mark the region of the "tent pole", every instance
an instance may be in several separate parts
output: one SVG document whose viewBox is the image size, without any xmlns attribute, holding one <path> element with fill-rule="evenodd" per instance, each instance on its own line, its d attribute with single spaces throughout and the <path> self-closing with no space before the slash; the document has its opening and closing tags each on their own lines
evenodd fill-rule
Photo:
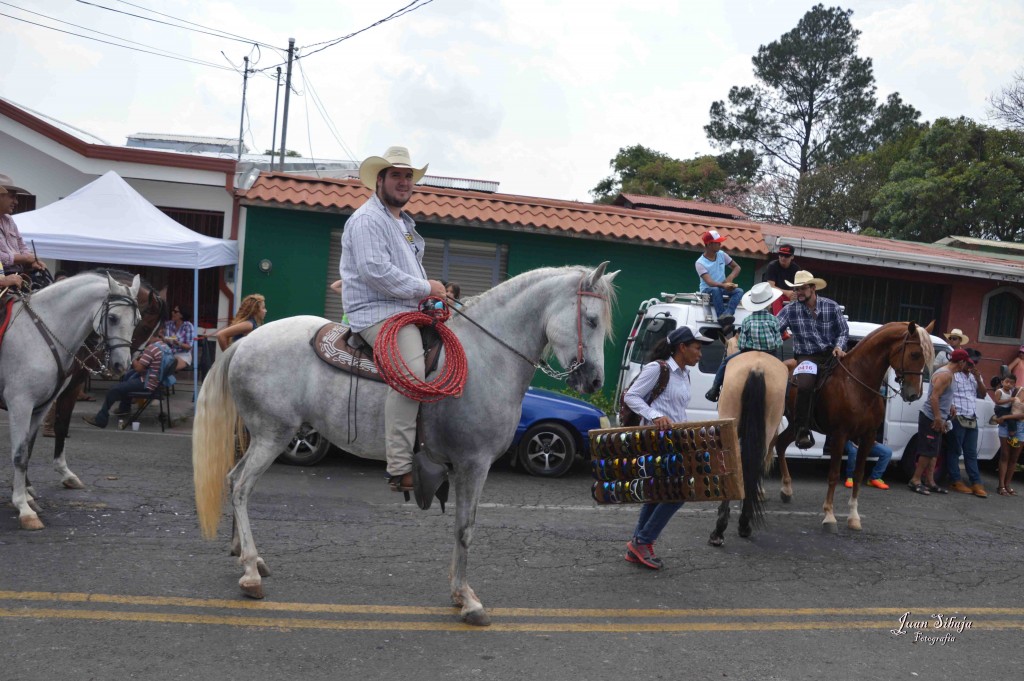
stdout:
<svg viewBox="0 0 1024 681">
<path fill-rule="evenodd" d="M 198 357 L 198 340 L 194 340 L 192 347 L 193 361 L 193 403 L 196 403 L 198 392 L 198 374 L 199 370 Z M 198 311 L 199 267 L 194 268 L 194 286 L 193 309 L 192 319 L 195 327 L 199 323 Z"/>
</svg>

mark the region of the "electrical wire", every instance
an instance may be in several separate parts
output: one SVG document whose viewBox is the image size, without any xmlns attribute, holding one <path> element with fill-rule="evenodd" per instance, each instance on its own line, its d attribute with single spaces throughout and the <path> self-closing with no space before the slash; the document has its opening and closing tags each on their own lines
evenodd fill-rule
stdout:
<svg viewBox="0 0 1024 681">
<path fill-rule="evenodd" d="M 154 10 L 125 0 L 116 0 L 117 2 L 161 16 L 190 25 L 209 30 L 218 32 L 227 37 L 237 38 L 241 41 L 270 48 L 282 53 L 287 51 L 281 48 L 276 47 L 218 29 L 209 27 Z"/>
<path fill-rule="evenodd" d="M 298 49 L 307 50 L 309 47 L 324 46 L 310 52 L 306 52 L 300 56 L 294 56 L 293 61 L 304 58 L 333 46 L 380 25 L 397 18 L 403 15 L 416 10 L 434 1 L 432 0 L 414 0 L 410 4 L 403 7 L 384 18 L 377 21 L 372 24 L 347 35 L 334 39 L 311 44 Z M 287 61 L 264 68 L 263 70 L 273 69 L 277 66 L 285 65 Z M 81 2 L 85 0 L 77 0 Z"/>
<path fill-rule="evenodd" d="M 272 49 L 281 50 L 271 45 L 257 41 L 235 37 L 234 35 L 221 32 L 215 33 L 216 29 L 210 31 L 197 29 L 152 18 L 120 10 L 91 2 L 87 0 L 75 0 L 81 4 L 87 5 L 115 13 L 181 29 L 208 35 L 215 37 L 247 43 L 257 43 Z"/>
<path fill-rule="evenodd" d="M 352 151 L 341 137 L 340 133 L 327 111 L 327 107 L 316 91 L 312 82 L 305 73 L 301 62 L 298 62 L 299 70 L 302 77 L 305 88 L 309 93 L 310 97 L 332 135 L 343 151 L 347 155 L 350 160 L 355 160 L 357 157 Z"/>
<path fill-rule="evenodd" d="M 185 62 L 217 69 L 229 71 L 234 70 L 230 68 L 193 58 L 160 53 L 149 50 L 132 47 L 128 45 L 113 42 L 61 29 L 0 12 L 1 16 L 32 25 L 65 34 L 83 38 L 101 43 L 119 47 L 130 50 Z"/>
</svg>

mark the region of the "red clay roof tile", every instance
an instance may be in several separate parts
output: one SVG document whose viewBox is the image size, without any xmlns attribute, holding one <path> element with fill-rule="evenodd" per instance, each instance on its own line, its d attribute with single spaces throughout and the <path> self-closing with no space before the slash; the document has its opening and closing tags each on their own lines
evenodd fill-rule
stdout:
<svg viewBox="0 0 1024 681">
<path fill-rule="evenodd" d="M 434 188 L 419 186 L 406 208 L 415 219 L 446 224 L 461 224 L 502 229 L 521 229 L 555 233 L 562 232 L 600 238 L 626 239 L 702 250 L 701 235 L 709 229 L 716 229 L 728 238 L 726 244 L 728 252 L 757 257 L 769 254 L 758 222 L 698 216 L 647 209 L 632 209 L 615 206 L 502 194 Z M 352 212 L 369 198 L 370 191 L 354 180 L 312 178 L 278 173 L 263 173 L 249 190 L 242 193 L 243 202 L 249 204 L 281 204 L 346 213 Z"/>
</svg>

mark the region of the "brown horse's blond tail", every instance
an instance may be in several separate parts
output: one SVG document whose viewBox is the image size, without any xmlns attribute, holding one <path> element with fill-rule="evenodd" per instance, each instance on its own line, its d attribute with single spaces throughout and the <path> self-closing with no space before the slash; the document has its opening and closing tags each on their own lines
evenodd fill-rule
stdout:
<svg viewBox="0 0 1024 681">
<path fill-rule="evenodd" d="M 205 379 L 196 404 L 193 433 L 193 449 L 192 453 L 196 506 L 199 523 L 203 536 L 208 539 L 216 537 L 227 484 L 226 478 L 234 463 L 237 410 L 228 382 L 228 369 L 235 350 L 233 345 L 215 363 Z"/>
</svg>

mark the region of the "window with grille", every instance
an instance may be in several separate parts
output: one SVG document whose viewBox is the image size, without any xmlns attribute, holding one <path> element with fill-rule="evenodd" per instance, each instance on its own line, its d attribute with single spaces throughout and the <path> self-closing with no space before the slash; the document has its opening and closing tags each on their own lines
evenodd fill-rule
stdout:
<svg viewBox="0 0 1024 681">
<path fill-rule="evenodd" d="M 1024 294 L 1016 288 L 1002 287 L 988 294 L 983 301 L 981 327 L 983 331 L 981 340 L 996 342 L 1018 343 L 1022 335 L 1022 318 L 1024 318 Z"/>
</svg>

